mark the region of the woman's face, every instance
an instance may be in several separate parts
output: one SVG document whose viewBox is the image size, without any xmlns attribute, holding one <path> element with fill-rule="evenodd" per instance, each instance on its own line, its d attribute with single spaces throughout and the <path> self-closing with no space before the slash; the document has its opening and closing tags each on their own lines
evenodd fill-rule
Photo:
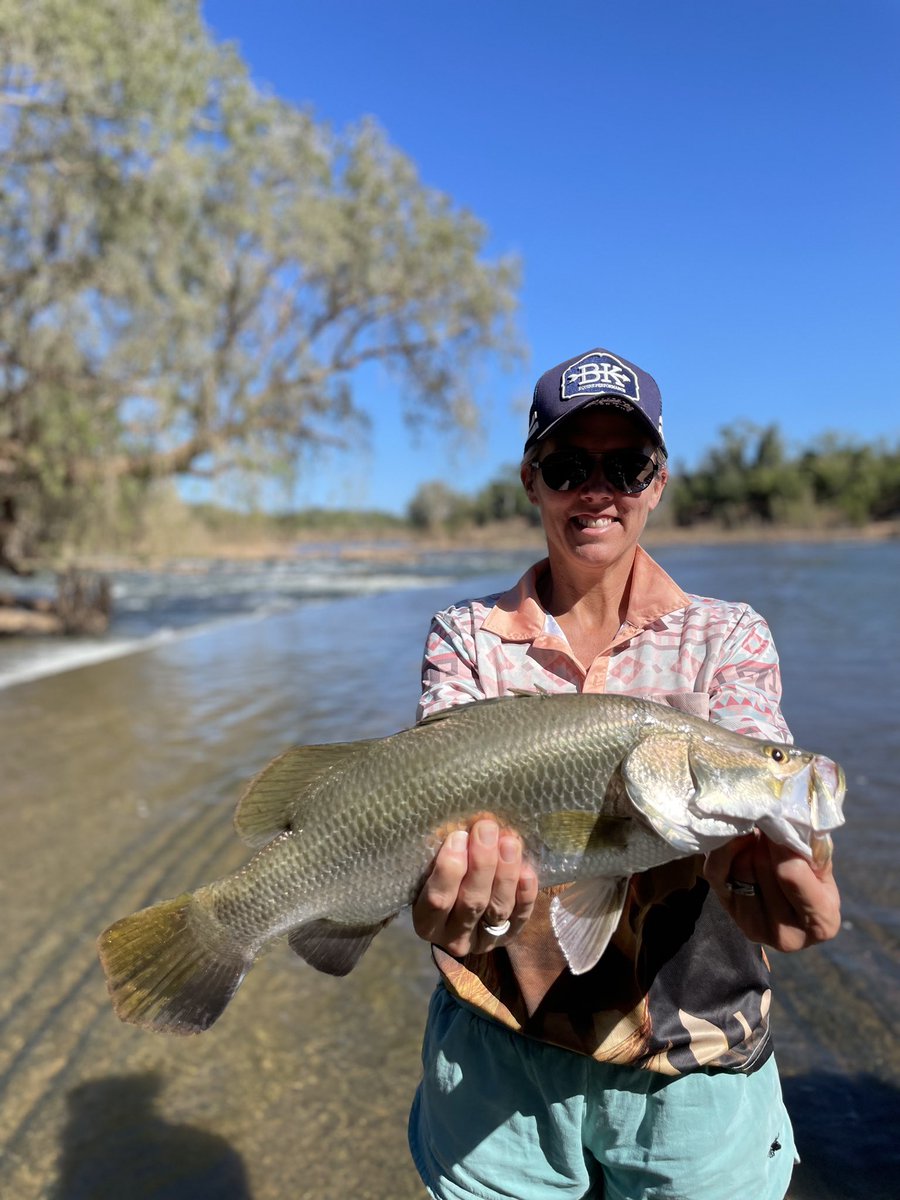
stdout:
<svg viewBox="0 0 900 1200">
<path fill-rule="evenodd" d="M 539 470 L 530 465 L 522 468 L 522 480 L 530 499 L 540 510 L 553 569 L 578 568 L 608 568 L 620 562 L 630 564 L 635 547 L 650 513 L 660 501 L 667 477 L 664 468 L 643 492 L 631 496 L 616 490 L 606 480 L 601 461 L 584 484 L 565 491 L 555 491 L 548 487 Z M 595 408 L 576 413 L 541 443 L 537 456 L 539 462 L 555 451 L 580 449 L 597 456 L 619 449 L 637 450 L 652 456 L 656 448 L 639 425 L 622 411 L 610 408 Z"/>
</svg>

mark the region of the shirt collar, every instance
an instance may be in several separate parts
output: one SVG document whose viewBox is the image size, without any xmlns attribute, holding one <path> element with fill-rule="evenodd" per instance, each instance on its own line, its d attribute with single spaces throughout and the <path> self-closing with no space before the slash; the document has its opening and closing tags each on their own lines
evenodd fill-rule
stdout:
<svg viewBox="0 0 900 1200">
<path fill-rule="evenodd" d="M 631 637 L 660 617 L 683 608 L 689 603 L 689 597 L 655 561 L 638 545 L 632 570 L 628 607 L 620 634 Z M 545 558 L 530 568 L 513 587 L 501 595 L 483 622 L 481 628 L 498 635 L 502 640 L 514 642 L 533 641 L 544 632 L 548 616 L 539 599 L 538 582 L 549 569 L 549 561 Z"/>
</svg>

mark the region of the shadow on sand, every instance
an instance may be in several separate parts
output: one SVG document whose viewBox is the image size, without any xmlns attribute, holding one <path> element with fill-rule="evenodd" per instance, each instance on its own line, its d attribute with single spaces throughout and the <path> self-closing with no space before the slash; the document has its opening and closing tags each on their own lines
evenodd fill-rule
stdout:
<svg viewBox="0 0 900 1200">
<path fill-rule="evenodd" d="M 49 1200 L 178 1200 L 252 1200 L 241 1157 L 220 1137 L 189 1126 L 169 1124 L 156 1110 L 155 1103 L 163 1082 L 156 1074 L 135 1074 L 89 1082 L 74 1089 L 68 1096 L 69 1111 L 57 1179 Z M 783 1078 L 782 1085 L 802 1160 L 795 1172 L 789 1195 L 794 1200 L 895 1200 L 900 1161 L 896 1130 L 900 1124 L 900 1091 L 871 1075 L 848 1076 L 823 1073 Z"/>
<path fill-rule="evenodd" d="M 900 1175 L 900 1147 L 896 1132 L 900 1124 L 900 1091 L 882 1080 L 864 1074 L 855 1076 L 820 1073 L 782 1078 L 782 1089 L 794 1128 L 801 1164 L 796 1168 L 790 1193 L 791 1200 L 831 1200 L 896 1200 Z"/>
<path fill-rule="evenodd" d="M 65 1130 L 57 1183 L 50 1193 L 50 1200 L 102 1200 L 125 1197 L 134 1200 L 251 1200 L 242 1159 L 222 1138 L 195 1128 L 170 1124 L 154 1108 L 163 1081 L 153 1073 L 107 1078 L 78 1086 L 68 1096 L 69 1113 Z"/>
</svg>

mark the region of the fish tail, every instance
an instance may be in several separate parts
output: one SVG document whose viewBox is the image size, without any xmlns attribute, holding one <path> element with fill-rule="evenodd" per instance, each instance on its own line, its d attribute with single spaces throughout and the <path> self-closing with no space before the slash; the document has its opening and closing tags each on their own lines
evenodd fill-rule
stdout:
<svg viewBox="0 0 900 1200">
<path fill-rule="evenodd" d="M 175 898 L 146 908 L 114 923 L 99 937 L 98 948 L 114 1010 L 122 1020 L 149 1029 L 188 1035 L 206 1030 L 221 1015 L 253 961 L 253 955 L 245 952 L 191 893 L 185 893 Z"/>
</svg>

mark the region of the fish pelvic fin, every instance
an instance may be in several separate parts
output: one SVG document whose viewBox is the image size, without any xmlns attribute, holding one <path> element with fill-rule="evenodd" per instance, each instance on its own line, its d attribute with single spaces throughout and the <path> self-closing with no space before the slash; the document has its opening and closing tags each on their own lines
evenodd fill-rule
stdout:
<svg viewBox="0 0 900 1200">
<path fill-rule="evenodd" d="M 121 1020 L 151 1030 L 185 1035 L 203 1032 L 221 1015 L 252 963 L 253 955 L 243 953 L 199 906 L 190 892 L 120 919 L 101 934 L 97 945 L 114 1011 Z"/>
<path fill-rule="evenodd" d="M 370 925 L 345 925 L 326 919 L 317 919 L 303 924 L 292 931 L 288 939 L 291 949 L 308 963 L 320 971 L 335 976 L 345 976 L 356 966 L 378 932 L 393 920 L 396 914 L 392 914 L 380 922 Z"/>
<path fill-rule="evenodd" d="M 629 878 L 599 878 L 593 877 L 577 881 L 556 895 L 551 902 L 550 913 L 551 924 L 572 974 L 580 975 L 594 967 L 606 949 L 619 923 L 626 900 Z"/>
<path fill-rule="evenodd" d="M 286 831 L 294 831 L 302 826 L 305 798 L 326 775 L 369 747 L 372 742 L 365 741 L 294 747 L 275 758 L 250 781 L 239 801 L 234 819 L 234 827 L 239 837 L 251 847 L 260 847 Z"/>
</svg>

